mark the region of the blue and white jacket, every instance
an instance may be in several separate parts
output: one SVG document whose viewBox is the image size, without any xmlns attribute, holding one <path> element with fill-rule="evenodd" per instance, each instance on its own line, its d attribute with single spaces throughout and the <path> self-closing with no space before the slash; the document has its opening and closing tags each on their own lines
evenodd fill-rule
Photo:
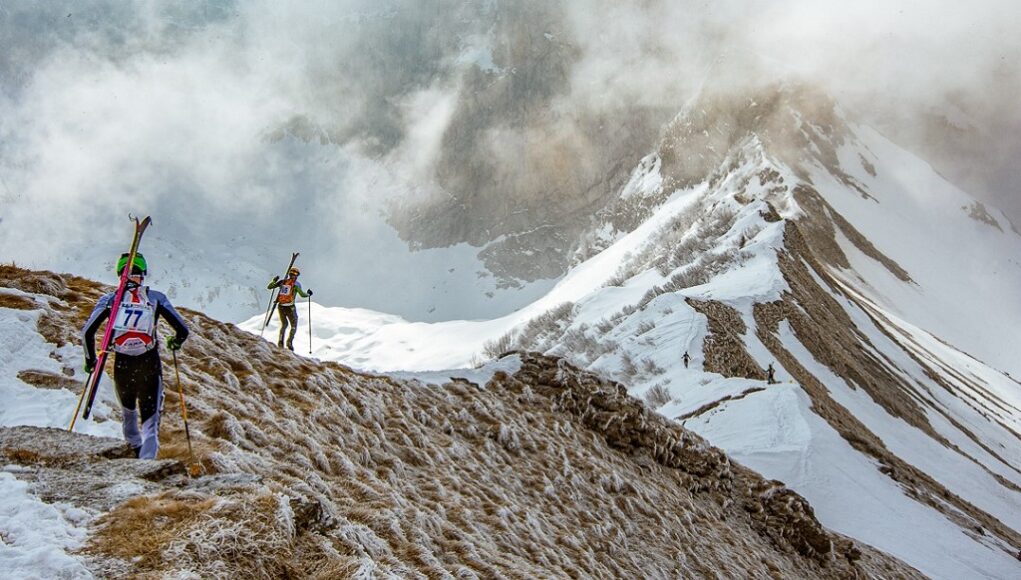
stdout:
<svg viewBox="0 0 1021 580">
<path fill-rule="evenodd" d="M 174 308 L 165 294 L 141 286 L 129 284 L 124 292 L 118 312 L 111 323 L 114 327 L 110 349 L 119 354 L 134 356 L 140 355 L 158 347 L 156 332 L 158 320 L 161 316 L 172 326 L 176 333 L 176 339 L 181 343 L 187 338 L 189 331 L 183 319 Z M 86 353 L 86 360 L 96 361 L 95 342 L 95 333 L 103 322 L 110 318 L 115 293 L 111 292 L 103 296 L 98 302 L 82 330 L 82 340 Z"/>
</svg>

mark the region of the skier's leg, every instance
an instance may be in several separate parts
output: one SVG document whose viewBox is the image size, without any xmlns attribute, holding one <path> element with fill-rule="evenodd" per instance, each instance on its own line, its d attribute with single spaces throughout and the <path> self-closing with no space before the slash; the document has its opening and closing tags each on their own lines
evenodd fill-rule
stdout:
<svg viewBox="0 0 1021 580">
<path fill-rule="evenodd" d="M 134 383 L 131 379 L 131 373 L 133 369 L 132 361 L 133 357 L 126 355 L 115 355 L 114 374 L 115 391 L 122 407 L 122 431 L 124 438 L 135 451 L 137 455 L 142 443 L 141 435 L 139 431 L 138 414 L 136 406 L 137 393 L 134 388 Z"/>
<path fill-rule="evenodd" d="M 289 310 L 288 317 L 291 325 L 287 341 L 287 348 L 294 351 L 293 342 L 297 329 L 298 319 L 296 307 L 292 307 L 287 310 Z"/>
<path fill-rule="evenodd" d="M 160 359 L 157 350 L 154 349 L 142 357 L 146 357 L 145 366 L 139 369 L 138 377 L 139 413 L 142 424 L 141 434 L 142 444 L 139 455 L 140 459 L 155 459 L 159 448 L 159 433 L 160 417 L 164 398 Z"/>
<path fill-rule="evenodd" d="M 164 397 L 162 379 L 158 379 L 156 388 L 153 397 L 154 401 L 151 414 L 147 416 L 143 415 L 142 422 L 142 445 L 139 454 L 139 459 L 155 459 L 159 449 L 159 430 L 163 401 Z"/>
<path fill-rule="evenodd" d="M 125 439 L 133 449 L 137 457 L 142 444 L 142 439 L 139 431 L 138 416 L 138 410 L 125 408 L 122 408 L 122 431 Z"/>
<path fill-rule="evenodd" d="M 287 330 L 288 318 L 286 312 L 289 309 L 283 305 L 278 305 L 278 308 L 277 308 L 281 326 L 278 338 L 278 346 L 282 348 L 284 345 L 285 334 Z"/>
</svg>

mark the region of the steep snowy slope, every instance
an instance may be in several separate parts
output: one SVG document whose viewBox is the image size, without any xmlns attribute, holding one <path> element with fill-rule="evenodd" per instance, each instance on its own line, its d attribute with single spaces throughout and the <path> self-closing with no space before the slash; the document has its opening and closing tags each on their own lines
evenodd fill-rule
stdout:
<svg viewBox="0 0 1021 580">
<path fill-rule="evenodd" d="M 1021 360 L 1014 345 L 1021 344 L 1021 327 L 1009 322 L 1021 319 L 1021 234 L 1003 213 L 972 198 L 936 174 L 928 164 L 897 147 L 869 128 L 856 126 L 853 141 L 847 141 L 837 150 L 840 166 L 858 187 L 848 187 L 831 172 L 817 166 L 811 172 L 811 180 L 828 203 L 878 249 L 908 272 L 914 284 L 905 284 L 866 257 L 844 236 L 837 238 L 852 267 L 846 275 L 856 277 L 860 288 L 874 301 L 999 369 L 1021 377 Z"/>
<path fill-rule="evenodd" d="M 179 460 L 187 457 L 176 389 L 167 390 L 160 461 L 137 461 L 123 442 L 64 432 L 80 382 L 72 379 L 78 360 L 74 336 L 102 287 L 83 279 L 0 266 L 0 324 L 5 336 L 0 388 L 7 412 L 0 427 L 0 538 L 0 564 L 11 577 L 69 577 L 110 576 L 310 578 L 383 577 L 722 577 L 782 578 L 855 577 L 918 578 L 917 571 L 871 548 L 829 532 L 818 524 L 810 505 L 787 488 L 734 463 L 700 437 L 651 412 L 619 385 L 580 370 L 561 359 L 526 353 L 512 355 L 472 375 L 479 383 L 457 379 L 430 386 L 414 380 L 363 374 L 333 363 L 316 363 L 276 349 L 234 327 L 192 312 L 183 312 L 194 333 L 179 356 L 194 445 L 205 474 L 189 481 Z M 82 426 L 97 434 L 115 431 L 116 419 L 102 413 Z M 45 413 L 21 413 L 24 401 L 45 396 L 52 404 Z M 21 339 L 28 348 L 13 349 L 8 336 Z M 25 423 L 58 428 L 8 427 Z"/>
<path fill-rule="evenodd" d="M 784 86 L 746 95 L 705 94 L 666 128 L 661 146 L 635 169 L 619 200 L 598 215 L 578 254 L 580 263 L 543 298 L 512 314 L 495 320 L 416 324 L 368 311 L 315 308 L 314 356 L 376 370 L 422 370 L 460 366 L 515 348 L 546 351 L 623 382 L 631 390 L 770 477 L 781 479 L 816 501 L 821 518 L 836 529 L 891 552 L 934 577 L 1005 577 L 1017 574 L 1021 534 L 1021 386 L 1002 371 L 1018 372 L 1011 348 L 1020 342 L 1021 238 L 1000 213 L 977 204 L 922 163 L 871 130 L 849 123 L 830 100 L 805 88 Z M 765 368 L 772 363 L 782 384 L 767 385 Z M 684 351 L 692 355 L 689 369 L 680 360 Z M 299 352 L 309 346 L 300 334 Z"/>
</svg>

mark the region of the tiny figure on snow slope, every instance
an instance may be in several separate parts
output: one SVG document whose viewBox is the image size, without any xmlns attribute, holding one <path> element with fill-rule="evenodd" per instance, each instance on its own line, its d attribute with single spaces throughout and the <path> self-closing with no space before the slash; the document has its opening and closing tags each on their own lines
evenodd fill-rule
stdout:
<svg viewBox="0 0 1021 580">
<path fill-rule="evenodd" d="M 767 370 L 767 384 L 777 384 L 775 377 L 775 370 L 772 363 L 769 363 Z"/>
<path fill-rule="evenodd" d="M 294 350 L 293 341 L 297 329 L 298 319 L 297 310 L 294 302 L 296 294 L 307 299 L 313 295 L 313 291 L 309 289 L 306 294 L 298 280 L 301 271 L 296 267 L 291 267 L 286 278 L 282 280 L 276 275 L 268 285 L 266 289 L 280 288 L 276 299 L 281 325 L 277 345 L 284 348 L 285 333 L 287 333 L 286 347 L 292 351 Z M 287 334 L 289 324 L 291 328 Z"/>
<path fill-rule="evenodd" d="M 125 439 L 135 450 L 137 457 L 144 459 L 155 459 L 159 447 L 158 434 L 163 398 L 163 387 L 156 326 L 160 317 L 164 318 L 175 331 L 175 336 L 168 337 L 166 344 L 169 349 L 178 351 L 190 333 L 184 321 L 164 294 L 142 285 L 147 271 L 147 264 L 143 254 L 135 254 L 122 302 L 114 320 L 109 323 L 113 325 L 113 338 L 110 348 L 115 353 L 113 377 L 116 391 L 122 407 L 122 428 Z M 100 325 L 110 318 L 114 292 L 100 298 L 82 331 L 86 372 L 91 372 L 96 365 L 95 335 Z M 124 253 L 119 260 L 116 269 L 119 276 L 127 264 L 129 253 Z"/>
<path fill-rule="evenodd" d="M 689 353 L 685 351 L 682 357 L 683 363 L 685 368 L 689 367 L 690 358 Z"/>
</svg>

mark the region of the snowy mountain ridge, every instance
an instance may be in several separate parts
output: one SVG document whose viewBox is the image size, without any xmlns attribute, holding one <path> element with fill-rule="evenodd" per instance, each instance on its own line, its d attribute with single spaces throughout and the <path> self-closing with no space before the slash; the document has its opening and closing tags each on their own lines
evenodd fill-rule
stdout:
<svg viewBox="0 0 1021 580">
<path fill-rule="evenodd" d="M 917 571 L 892 557 L 824 528 L 804 498 L 736 463 L 695 434 L 652 412 L 619 384 L 580 370 L 563 359 L 519 352 L 460 378 L 380 376 L 301 358 L 197 312 L 182 311 L 193 333 L 178 357 L 200 477 L 188 479 L 182 462 L 189 460 L 177 387 L 167 390 L 160 458 L 141 462 L 114 434 L 120 426 L 108 381 L 93 416 L 75 434 L 65 431 L 82 380 L 76 332 L 104 287 L 81 278 L 0 266 L 0 336 L 14 346 L 0 355 L 0 458 L 1 559 L 7 572 L 17 577 L 216 576 L 325 578 L 439 576 L 481 578 L 520 575 L 543 577 L 729 576 L 813 578 L 821 576 L 919 578 Z"/>
<path fill-rule="evenodd" d="M 821 519 L 839 530 L 890 552 L 935 577 L 1008 576 L 1016 572 L 1021 510 L 1021 388 L 1004 372 L 1021 373 L 1012 346 L 1021 343 L 1021 327 L 996 321 L 1020 320 L 1021 238 L 1002 213 L 982 205 L 939 177 L 930 167 L 870 129 L 850 123 L 829 98 L 798 87 L 782 86 L 754 95 L 705 95 L 667 126 L 659 148 L 640 162 L 618 199 L 599 214 L 578 254 L 578 263 L 547 295 L 514 313 L 493 320 L 413 323 L 363 310 L 313 308 L 315 356 L 375 370 L 426 370 L 462 366 L 509 349 L 531 349 L 564 356 L 583 368 L 620 380 L 667 416 L 678 419 L 764 474 L 784 481 L 814 501 Z M 926 542 L 907 541 L 921 521 L 929 536 Z M 772 363 L 782 384 L 767 386 L 765 368 Z M 691 354 L 690 369 L 680 361 L 683 352 Z M 868 514 L 886 516 L 881 527 Z"/>
</svg>

